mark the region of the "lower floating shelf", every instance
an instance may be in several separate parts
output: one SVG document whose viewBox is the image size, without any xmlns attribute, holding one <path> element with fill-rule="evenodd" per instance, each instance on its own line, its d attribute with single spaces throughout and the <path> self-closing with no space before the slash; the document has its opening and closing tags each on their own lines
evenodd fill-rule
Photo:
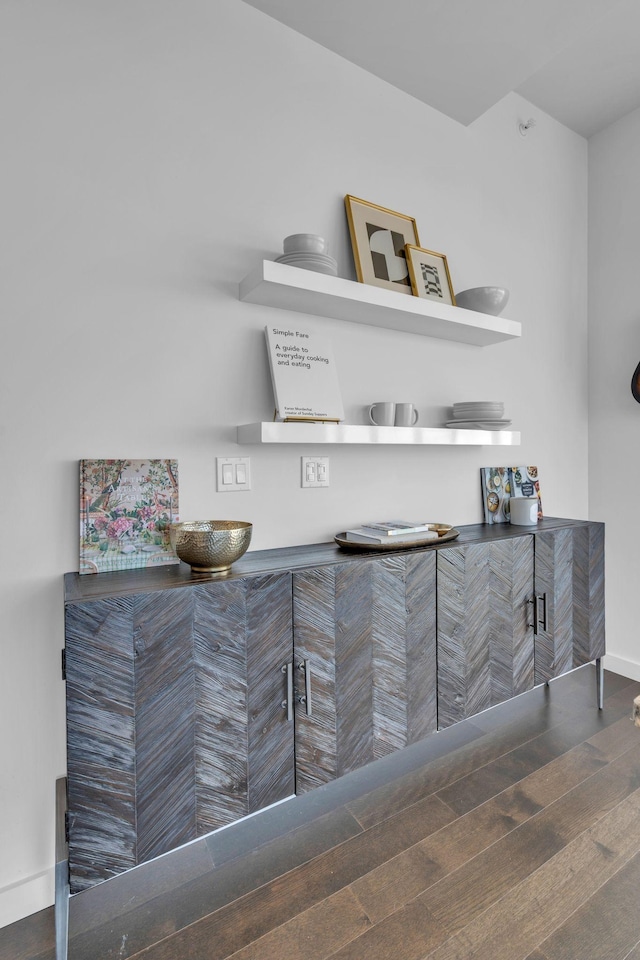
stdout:
<svg viewBox="0 0 640 960">
<path fill-rule="evenodd" d="M 363 425 L 319 423 L 309 422 L 258 422 L 237 426 L 237 443 L 242 444 L 287 443 L 296 444 L 345 444 L 468 445 L 507 446 L 520 444 L 520 432 L 439 428 L 395 427 L 383 427 Z"/>
</svg>

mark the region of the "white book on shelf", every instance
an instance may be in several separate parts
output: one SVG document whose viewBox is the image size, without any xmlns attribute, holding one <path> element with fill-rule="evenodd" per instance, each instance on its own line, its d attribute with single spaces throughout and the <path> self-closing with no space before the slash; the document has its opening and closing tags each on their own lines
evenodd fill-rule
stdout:
<svg viewBox="0 0 640 960">
<path fill-rule="evenodd" d="M 277 420 L 288 421 L 326 421 L 339 422 L 344 420 L 344 411 L 339 384 L 337 370 L 330 341 L 326 338 L 293 326 L 278 323 L 265 327 L 268 354 L 274 393 Z"/>
</svg>

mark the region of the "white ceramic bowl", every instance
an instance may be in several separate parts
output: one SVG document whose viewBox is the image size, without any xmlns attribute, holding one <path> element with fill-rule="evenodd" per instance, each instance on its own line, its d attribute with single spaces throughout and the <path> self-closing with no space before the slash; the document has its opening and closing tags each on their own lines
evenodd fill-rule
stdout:
<svg viewBox="0 0 640 960">
<path fill-rule="evenodd" d="M 327 251 L 327 243 L 325 239 L 317 235 L 309 233 L 301 233 L 286 237 L 283 242 L 283 250 L 285 254 L 305 252 L 306 253 L 316 253 L 325 254 Z"/>
<path fill-rule="evenodd" d="M 488 286 L 468 289 L 455 294 L 456 306 L 494 316 L 498 316 L 506 306 L 509 298 L 509 291 L 504 288 Z"/>
</svg>

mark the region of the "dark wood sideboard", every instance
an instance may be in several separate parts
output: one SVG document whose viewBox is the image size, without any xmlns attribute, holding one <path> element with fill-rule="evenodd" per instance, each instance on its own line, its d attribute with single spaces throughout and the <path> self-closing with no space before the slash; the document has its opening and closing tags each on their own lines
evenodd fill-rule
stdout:
<svg viewBox="0 0 640 960">
<path fill-rule="evenodd" d="M 70 881 L 72 894 L 284 798 L 303 793 L 588 662 L 599 662 L 605 651 L 604 606 L 604 525 L 592 522 L 544 518 L 536 527 L 479 524 L 461 527 L 459 539 L 436 546 L 392 552 L 345 553 L 332 543 L 248 552 L 223 579 L 194 573 L 185 565 L 65 578 L 68 792 Z"/>
</svg>

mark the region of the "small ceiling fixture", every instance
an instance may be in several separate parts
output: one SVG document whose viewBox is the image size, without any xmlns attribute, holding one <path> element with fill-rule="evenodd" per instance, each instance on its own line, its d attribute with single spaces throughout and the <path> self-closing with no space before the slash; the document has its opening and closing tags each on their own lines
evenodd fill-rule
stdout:
<svg viewBox="0 0 640 960">
<path fill-rule="evenodd" d="M 532 118 L 530 118 L 525 122 L 519 122 L 518 127 L 521 136 L 526 137 L 530 129 L 531 129 L 536 125 L 536 121 Z"/>
</svg>

